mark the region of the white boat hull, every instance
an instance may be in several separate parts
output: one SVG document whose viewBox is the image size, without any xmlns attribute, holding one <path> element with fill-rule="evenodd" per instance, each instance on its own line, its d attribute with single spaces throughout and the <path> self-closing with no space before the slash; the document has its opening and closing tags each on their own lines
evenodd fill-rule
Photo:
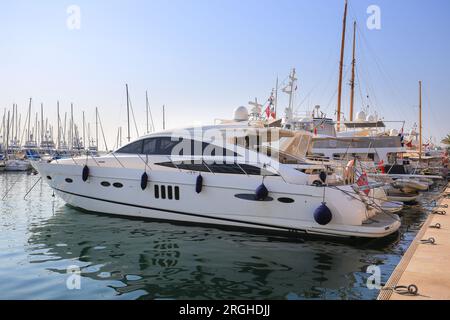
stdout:
<svg viewBox="0 0 450 320">
<path fill-rule="evenodd" d="M 23 160 L 7 160 L 5 164 L 5 171 L 12 171 L 10 172 L 17 171 L 27 171 L 31 169 L 31 165 L 29 161 Z"/>
</svg>

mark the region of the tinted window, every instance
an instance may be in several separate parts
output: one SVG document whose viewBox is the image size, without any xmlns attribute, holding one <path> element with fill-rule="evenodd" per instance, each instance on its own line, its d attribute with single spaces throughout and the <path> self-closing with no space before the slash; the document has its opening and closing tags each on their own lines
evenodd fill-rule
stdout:
<svg viewBox="0 0 450 320">
<path fill-rule="evenodd" d="M 239 164 L 240 167 L 249 175 L 260 175 L 271 176 L 275 176 L 277 175 L 265 169 L 262 169 L 258 167 L 246 164 Z"/>
<path fill-rule="evenodd" d="M 180 139 L 175 139 L 177 140 L 173 141 L 173 138 L 169 137 L 159 138 L 159 145 L 157 149 L 157 154 L 162 155 L 172 155 L 172 151 L 174 147 L 180 143 Z"/>
<path fill-rule="evenodd" d="M 157 153 L 157 145 L 158 139 L 156 138 L 152 138 L 148 139 L 145 139 L 143 145 L 143 154 L 150 155 L 158 154 Z"/>
<path fill-rule="evenodd" d="M 164 163 L 156 163 L 156 165 L 167 167 L 172 168 L 178 168 L 171 162 L 166 162 Z"/>
<path fill-rule="evenodd" d="M 238 156 L 238 154 L 230 150 L 225 149 L 219 146 L 214 145 L 196 140 L 186 139 L 181 139 L 177 142 L 180 143 L 175 150 L 174 154 L 178 155 L 187 156 Z"/>
<path fill-rule="evenodd" d="M 179 169 L 184 170 L 200 172 L 210 172 L 210 171 L 204 164 L 187 162 L 183 162 L 183 163 L 176 164 L 176 165 Z"/>
<path fill-rule="evenodd" d="M 115 152 L 117 153 L 136 154 L 142 154 L 143 140 L 140 140 L 127 145 Z"/>
<path fill-rule="evenodd" d="M 204 156 L 232 156 L 237 157 L 238 155 L 236 152 L 217 146 L 203 142 L 202 151 Z"/>
<path fill-rule="evenodd" d="M 224 163 L 224 164 L 211 163 L 207 163 L 208 167 L 215 173 L 230 174 L 245 174 L 243 170 L 236 164 L 228 164 Z"/>
</svg>

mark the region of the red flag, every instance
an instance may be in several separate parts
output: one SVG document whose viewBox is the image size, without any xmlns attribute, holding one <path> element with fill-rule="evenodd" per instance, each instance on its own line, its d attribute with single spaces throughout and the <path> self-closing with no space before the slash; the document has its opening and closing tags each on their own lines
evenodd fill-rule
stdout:
<svg viewBox="0 0 450 320">
<path fill-rule="evenodd" d="M 382 160 L 378 163 L 378 167 L 382 174 L 386 174 L 385 173 L 384 161 Z"/>
<path fill-rule="evenodd" d="M 359 178 L 357 181 L 357 185 L 361 187 L 362 186 L 369 186 L 368 178 L 366 173 L 363 173 Z M 370 191 L 369 189 L 362 191 L 367 195 L 369 195 Z"/>
<path fill-rule="evenodd" d="M 271 110 L 270 105 L 268 106 L 267 107 L 265 111 L 267 119 L 269 119 L 271 115 Z"/>
</svg>

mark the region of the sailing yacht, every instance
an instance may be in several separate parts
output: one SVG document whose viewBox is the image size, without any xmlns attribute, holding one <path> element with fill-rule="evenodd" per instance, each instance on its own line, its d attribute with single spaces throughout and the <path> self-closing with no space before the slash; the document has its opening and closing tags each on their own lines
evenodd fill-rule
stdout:
<svg viewBox="0 0 450 320">
<path fill-rule="evenodd" d="M 269 128 L 250 123 L 246 107 L 236 109 L 234 120 L 228 122 L 199 128 L 193 127 L 150 134 L 131 142 L 108 155 L 97 157 L 84 157 L 43 162 L 32 162 L 34 167 L 61 198 L 70 205 L 89 211 L 108 213 L 113 215 L 137 217 L 197 224 L 206 224 L 248 229 L 260 229 L 269 232 L 280 232 L 292 235 L 309 234 L 326 236 L 374 238 L 384 237 L 396 232 L 401 224 L 398 216 L 382 209 L 389 205 L 382 187 L 366 184 L 345 184 L 335 173 L 323 170 L 318 175 L 315 167 L 300 158 L 305 156 L 312 137 L 310 133 L 303 131 L 294 132 L 276 128 Z"/>
</svg>

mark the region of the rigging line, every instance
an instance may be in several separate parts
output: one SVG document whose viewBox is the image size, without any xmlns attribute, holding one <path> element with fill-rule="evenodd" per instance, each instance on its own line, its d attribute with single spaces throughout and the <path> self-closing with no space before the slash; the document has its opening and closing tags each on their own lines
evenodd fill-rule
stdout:
<svg viewBox="0 0 450 320">
<path fill-rule="evenodd" d="M 42 180 L 42 177 L 39 177 L 39 178 L 28 191 L 23 198 L 23 200 L 26 200 L 26 198 L 31 192 L 39 182 L 40 181 Z"/>
<path fill-rule="evenodd" d="M 98 114 L 98 121 L 100 125 L 100 127 L 102 134 L 105 145 L 105 148 L 107 152 L 108 150 L 107 144 L 106 140 L 102 124 L 99 112 Z"/>
<path fill-rule="evenodd" d="M 312 93 L 323 83 L 322 78 L 323 77 L 319 77 L 318 81 L 315 84 L 302 101 L 301 103 L 297 104 L 295 111 L 297 113 L 301 106 Z M 333 71 L 334 72 L 330 72 L 329 77 L 328 77 L 326 82 L 325 83 L 326 85 L 323 91 L 324 92 L 326 92 L 333 78 L 334 78 L 335 72 Z M 326 62 L 325 64 L 328 65 L 331 60 L 332 55 L 334 50 L 330 50 L 332 49 L 330 48 Z M 335 65 L 333 62 L 333 66 Z"/>
<path fill-rule="evenodd" d="M 332 97 L 330 99 L 325 110 L 329 110 L 329 108 L 331 104 L 337 93 L 337 89 L 338 91 L 337 87 L 336 90 Z M 344 66 L 345 73 L 344 71 L 344 76 L 343 76 L 345 79 L 350 71 L 350 68 L 347 67 L 349 66 L 345 67 Z M 333 111 L 336 113 L 336 110 Z M 343 111 L 342 113 L 344 114 Z"/>
<path fill-rule="evenodd" d="M 25 131 L 27 131 L 26 128 L 27 130 L 27 125 L 30 119 L 29 114 L 30 110 L 28 109 L 26 116 L 27 121 L 24 124 L 24 126 L 22 134 L 20 141 L 22 142 L 23 140 L 24 134 L 25 136 Z M 27 137 L 27 141 L 29 138 L 30 137 Z M 25 142 L 26 144 L 26 141 Z"/>
<path fill-rule="evenodd" d="M 133 120 L 134 123 L 137 136 L 137 138 L 140 137 L 138 130 L 138 129 L 134 113 L 134 109 L 132 105 L 131 98 L 129 98 L 129 103 L 132 114 Z"/>
<path fill-rule="evenodd" d="M 383 67 L 381 60 L 380 60 L 375 52 L 370 45 L 368 41 L 365 37 L 363 33 L 361 33 L 362 38 L 365 44 L 369 50 L 369 53 L 373 56 L 374 60 L 375 63 L 380 73 L 387 81 L 387 82 L 391 84 L 388 86 L 390 90 L 399 100 L 406 105 L 408 105 L 409 104 L 405 103 L 407 100 L 400 92 L 400 90 L 396 90 L 396 88 L 394 84 L 395 82 L 390 74 Z"/>
<path fill-rule="evenodd" d="M 425 87 L 423 87 L 423 91 L 426 101 L 428 104 L 428 109 L 431 111 L 426 114 L 431 114 L 431 115 L 433 119 L 433 126 L 436 126 L 434 125 L 440 122 L 439 120 L 441 119 L 437 119 L 436 114 L 433 112 L 432 111 L 431 102 L 429 97 L 427 88 Z M 442 130 L 443 128 L 441 125 L 439 129 Z"/>
<path fill-rule="evenodd" d="M 368 100 L 370 101 L 367 101 L 373 105 L 371 106 L 378 110 L 378 101 L 374 88 L 372 84 L 372 77 L 368 67 L 367 68 L 368 64 L 365 53 L 361 48 L 358 52 L 360 57 L 360 61 L 361 61 L 359 69 L 360 69 L 362 73 L 366 73 L 367 75 L 367 79 L 362 77 L 360 79 L 363 81 L 360 83 L 364 83 L 366 87 L 367 95 L 369 96 Z M 361 39 L 361 34 L 359 33 L 358 32 L 359 40 Z M 372 96 L 374 97 L 374 101 L 372 102 L 373 101 L 369 98 Z M 363 46 L 359 46 L 360 48 Z"/>
<path fill-rule="evenodd" d="M 358 89 L 360 96 L 361 101 L 360 102 L 362 108 L 364 105 L 364 99 L 365 101 L 363 94 L 362 95 L 361 85 L 361 81 L 359 75 L 359 70 L 357 66 L 356 70 L 356 74 L 357 82 L 359 83 L 358 88 Z"/>
<path fill-rule="evenodd" d="M 11 186 L 6 192 L 2 198 L 2 201 L 4 201 L 6 197 L 7 197 L 9 193 L 20 179 L 23 177 L 21 176 L 19 176 L 13 183 Z"/>
</svg>

